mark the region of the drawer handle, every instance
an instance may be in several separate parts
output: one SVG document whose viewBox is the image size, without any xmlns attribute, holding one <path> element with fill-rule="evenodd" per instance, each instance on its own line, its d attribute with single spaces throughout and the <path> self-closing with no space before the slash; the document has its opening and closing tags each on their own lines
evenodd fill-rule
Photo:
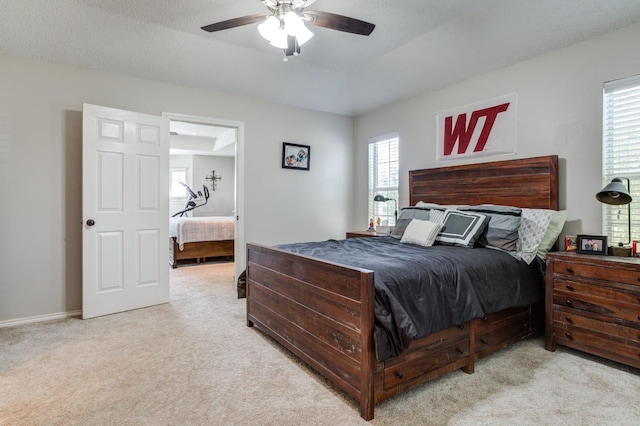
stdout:
<svg viewBox="0 0 640 426">
<path fill-rule="evenodd" d="M 574 272 L 574 270 L 570 267 L 566 267 L 566 271 L 571 274 L 575 273 Z"/>
<path fill-rule="evenodd" d="M 465 327 L 465 325 L 463 324 L 461 324 L 457 327 L 463 330 Z"/>
<path fill-rule="evenodd" d="M 568 306 L 572 306 L 572 300 L 568 299 L 566 301 L 566 305 Z"/>
<path fill-rule="evenodd" d="M 486 316 L 485 315 L 482 319 L 482 321 L 486 321 L 484 322 L 488 321 L 488 317 Z M 640 298 L 639 299 L 640 301 Z"/>
<path fill-rule="evenodd" d="M 480 340 L 482 341 L 480 342 L 486 345 L 488 342 L 489 341 L 485 338 L 481 338 Z"/>
<path fill-rule="evenodd" d="M 572 323 L 573 323 L 573 321 L 571 317 L 567 316 L 565 318 L 567 322 Z"/>
<path fill-rule="evenodd" d="M 456 349 L 459 354 L 464 354 L 464 349 L 460 348 L 456 348 Z"/>
<path fill-rule="evenodd" d="M 573 336 L 572 336 L 571 332 L 566 332 L 566 337 L 572 340 L 573 340 Z"/>
<path fill-rule="evenodd" d="M 403 379 L 403 373 L 399 371 L 398 373 L 397 371 L 397 376 L 399 379 Z"/>
<path fill-rule="evenodd" d="M 567 283 L 566 287 L 568 290 L 573 291 L 574 291 L 574 287 L 572 285 L 568 284 Z"/>
</svg>

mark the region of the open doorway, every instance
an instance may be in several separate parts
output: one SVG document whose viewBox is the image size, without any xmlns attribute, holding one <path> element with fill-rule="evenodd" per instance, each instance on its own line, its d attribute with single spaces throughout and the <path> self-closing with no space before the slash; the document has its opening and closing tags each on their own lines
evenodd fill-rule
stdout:
<svg viewBox="0 0 640 426">
<path fill-rule="evenodd" d="M 242 123 L 182 115 L 163 114 L 169 118 L 170 140 L 170 200 L 169 204 L 170 216 L 170 262 L 174 268 L 189 263 L 231 261 L 242 262 L 243 256 L 239 256 L 242 238 L 238 205 L 240 198 L 239 154 L 242 141 Z M 238 276 L 240 267 L 236 265 L 234 269 L 234 279 Z"/>
</svg>

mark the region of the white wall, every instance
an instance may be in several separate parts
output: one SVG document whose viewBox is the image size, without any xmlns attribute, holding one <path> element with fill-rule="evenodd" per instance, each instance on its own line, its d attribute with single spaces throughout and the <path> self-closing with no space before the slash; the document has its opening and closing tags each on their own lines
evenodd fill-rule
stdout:
<svg viewBox="0 0 640 426">
<path fill-rule="evenodd" d="M 354 121 L 357 142 L 354 223 L 364 223 L 367 219 L 367 139 L 375 136 L 396 132 L 400 134 L 400 206 L 408 205 L 408 170 L 458 164 L 462 161 L 435 163 L 435 114 L 440 110 L 469 104 L 514 92 L 518 92 L 517 159 L 556 153 L 560 159 L 560 209 L 568 209 L 568 222 L 564 229 L 567 234 L 601 234 L 601 206 L 594 197 L 603 186 L 601 170 L 602 146 L 602 91 L 604 82 L 640 73 L 640 50 L 637 45 L 640 38 L 640 22 L 615 32 L 445 88 L 433 93 L 415 97 L 361 116 Z M 483 157 L 478 162 L 515 158 L 514 157 Z"/>
<path fill-rule="evenodd" d="M 192 188 L 197 194 L 198 190 L 204 194 L 203 184 L 208 188 L 210 195 L 208 202 L 203 206 L 193 210 L 193 216 L 232 216 L 234 211 L 235 158 L 229 157 L 225 157 L 193 155 L 193 183 Z M 216 175 L 222 178 L 216 181 L 216 190 L 212 191 L 211 182 L 205 178 L 211 175 L 212 170 L 215 170 Z"/>
<path fill-rule="evenodd" d="M 54 317 L 81 309 L 82 221 L 81 200 L 82 103 L 89 103 L 157 115 L 164 112 L 244 122 L 244 212 L 238 212 L 244 219 L 246 240 L 268 244 L 342 237 L 347 230 L 352 212 L 353 120 L 348 117 L 293 108 L 248 98 L 167 85 L 120 76 L 0 55 L 0 236 L 0 325 L 31 319 Z M 307 172 L 281 169 L 281 145 L 283 141 L 312 145 L 311 171 Z M 326 215 L 328 205 L 335 215 Z"/>
</svg>

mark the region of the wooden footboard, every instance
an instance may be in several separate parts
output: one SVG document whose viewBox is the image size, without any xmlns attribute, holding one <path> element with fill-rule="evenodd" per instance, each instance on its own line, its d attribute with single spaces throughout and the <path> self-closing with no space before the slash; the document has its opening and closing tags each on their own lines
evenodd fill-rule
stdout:
<svg viewBox="0 0 640 426">
<path fill-rule="evenodd" d="M 543 320 L 538 307 L 513 308 L 444 330 L 413 342 L 401 356 L 382 362 L 376 360 L 373 341 L 374 321 L 374 275 L 372 271 L 348 267 L 277 249 L 255 244 L 247 244 L 247 325 L 257 327 L 280 343 L 343 390 L 358 400 L 362 417 L 367 420 L 373 419 L 375 404 L 454 370 L 461 369 L 469 374 L 474 372 L 475 360 L 539 331 Z"/>
<path fill-rule="evenodd" d="M 255 325 L 282 344 L 296 355 L 360 402 L 361 416 L 366 419 L 373 419 L 373 365 L 375 360 L 373 346 L 374 308 L 373 283 L 373 272 L 339 265 L 284 251 L 253 244 L 247 244 L 247 321 L 249 326 Z"/>
<path fill-rule="evenodd" d="M 185 243 L 182 250 L 179 249 L 179 245 L 176 240 L 176 237 L 170 237 L 170 247 L 169 262 L 172 267 L 176 268 L 179 260 L 191 259 L 195 259 L 198 263 L 206 261 L 206 258 L 213 257 L 225 257 L 229 260 L 234 254 L 234 240 L 210 241 Z"/>
</svg>

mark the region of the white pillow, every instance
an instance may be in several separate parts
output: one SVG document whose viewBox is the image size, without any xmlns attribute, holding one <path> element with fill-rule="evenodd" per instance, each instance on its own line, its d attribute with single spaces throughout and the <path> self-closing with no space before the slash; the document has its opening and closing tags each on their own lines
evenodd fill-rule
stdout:
<svg viewBox="0 0 640 426">
<path fill-rule="evenodd" d="M 428 247 L 434 244 L 436 237 L 443 226 L 442 224 L 416 219 L 413 218 L 405 230 L 400 243 L 409 243 Z"/>
</svg>

